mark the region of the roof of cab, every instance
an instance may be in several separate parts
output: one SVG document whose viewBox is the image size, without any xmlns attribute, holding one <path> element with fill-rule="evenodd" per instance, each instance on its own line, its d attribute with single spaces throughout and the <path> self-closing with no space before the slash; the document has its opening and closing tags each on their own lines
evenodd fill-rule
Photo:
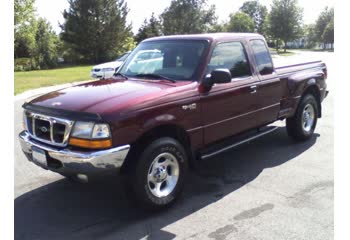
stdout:
<svg viewBox="0 0 350 240">
<path fill-rule="evenodd" d="M 252 38 L 263 38 L 263 36 L 259 34 L 253 33 L 228 33 L 224 32 L 226 33 L 210 33 L 196 34 L 176 35 L 162 36 L 145 39 L 143 42 L 151 41 L 164 40 L 177 40 L 181 39 L 192 40 L 209 40 L 213 41 L 218 40 L 218 41 L 223 40 L 233 39 Z"/>
</svg>

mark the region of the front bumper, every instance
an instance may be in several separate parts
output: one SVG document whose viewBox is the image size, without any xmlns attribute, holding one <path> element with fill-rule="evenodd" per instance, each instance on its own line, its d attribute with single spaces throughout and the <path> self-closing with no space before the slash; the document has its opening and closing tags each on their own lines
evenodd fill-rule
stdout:
<svg viewBox="0 0 350 240">
<path fill-rule="evenodd" d="M 74 151 L 67 148 L 57 148 L 39 142 L 31 138 L 27 131 L 22 131 L 19 135 L 20 144 L 23 151 L 28 159 L 28 160 L 45 169 L 67 175 L 93 175 L 109 171 L 115 171 L 120 169 L 124 162 L 130 148 L 130 145 L 125 145 L 105 150 L 84 152 L 86 151 Z M 46 164 L 42 164 L 37 161 L 34 161 L 33 156 L 33 148 L 39 150 L 44 153 Z"/>
</svg>

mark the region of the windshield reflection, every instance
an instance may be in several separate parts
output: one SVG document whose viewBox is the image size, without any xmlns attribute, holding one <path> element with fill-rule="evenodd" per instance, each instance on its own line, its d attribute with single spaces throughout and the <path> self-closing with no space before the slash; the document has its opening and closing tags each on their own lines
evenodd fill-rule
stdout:
<svg viewBox="0 0 350 240">
<path fill-rule="evenodd" d="M 208 42 L 201 40 L 161 40 L 157 41 L 143 42 L 135 49 L 127 59 L 125 63 L 122 67 L 119 72 L 129 77 L 135 77 L 146 76 L 152 79 L 152 76 L 162 76 L 169 79 L 176 80 L 189 80 L 193 78 L 201 60 Z"/>
</svg>

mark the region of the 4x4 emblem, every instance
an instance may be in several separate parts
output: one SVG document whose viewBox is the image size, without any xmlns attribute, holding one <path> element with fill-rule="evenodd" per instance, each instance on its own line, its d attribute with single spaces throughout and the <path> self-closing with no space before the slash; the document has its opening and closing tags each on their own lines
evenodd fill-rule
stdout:
<svg viewBox="0 0 350 240">
<path fill-rule="evenodd" d="M 194 104 L 184 105 L 183 104 L 182 109 L 185 110 L 192 110 L 196 109 L 196 103 L 192 103 Z"/>
</svg>

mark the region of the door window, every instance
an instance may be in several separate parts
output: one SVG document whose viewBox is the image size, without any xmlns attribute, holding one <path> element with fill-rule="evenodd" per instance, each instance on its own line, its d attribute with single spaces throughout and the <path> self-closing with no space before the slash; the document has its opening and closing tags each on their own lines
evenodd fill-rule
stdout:
<svg viewBox="0 0 350 240">
<path fill-rule="evenodd" d="M 209 73 L 215 69 L 221 68 L 225 68 L 230 70 L 232 77 L 233 78 L 249 76 L 251 75 L 250 66 L 242 43 L 238 42 L 229 42 L 227 43 L 221 43 L 217 45 L 214 49 L 209 63 L 207 69 L 207 73 Z"/>
<path fill-rule="evenodd" d="M 270 58 L 270 54 L 263 40 L 251 40 L 251 46 L 254 53 L 254 55 L 258 71 L 259 71 L 260 75 L 263 75 L 272 74 L 273 70 L 273 66 L 271 56 Z"/>
</svg>

